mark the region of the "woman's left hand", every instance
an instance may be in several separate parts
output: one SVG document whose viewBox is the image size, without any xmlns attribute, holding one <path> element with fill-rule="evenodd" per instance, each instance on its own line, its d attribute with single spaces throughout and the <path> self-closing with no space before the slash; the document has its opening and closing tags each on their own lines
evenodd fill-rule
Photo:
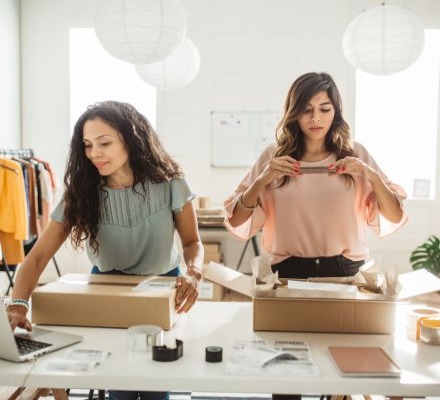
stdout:
<svg viewBox="0 0 440 400">
<path fill-rule="evenodd" d="M 199 284 L 201 277 L 201 271 L 194 267 L 189 267 L 186 275 L 177 277 L 176 282 L 176 289 L 175 306 L 178 313 L 188 312 L 192 307 L 196 301 L 198 297 L 199 293 Z"/>
<path fill-rule="evenodd" d="M 336 175 L 346 174 L 350 174 L 354 177 L 359 176 L 371 180 L 377 173 L 376 171 L 359 158 L 353 157 L 345 157 L 328 166 L 329 169 L 335 171 Z"/>
</svg>

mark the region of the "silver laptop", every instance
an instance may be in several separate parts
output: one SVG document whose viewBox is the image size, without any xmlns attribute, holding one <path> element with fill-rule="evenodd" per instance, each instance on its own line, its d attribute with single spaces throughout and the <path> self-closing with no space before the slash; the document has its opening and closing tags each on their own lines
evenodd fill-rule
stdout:
<svg viewBox="0 0 440 400">
<path fill-rule="evenodd" d="M 33 327 L 33 331 L 29 332 L 18 328 L 15 333 L 13 333 L 8 319 L 6 311 L 2 303 L 0 303 L 0 358 L 3 359 L 18 362 L 27 361 L 44 354 L 73 344 L 83 340 L 82 336 L 76 335 Z"/>
</svg>

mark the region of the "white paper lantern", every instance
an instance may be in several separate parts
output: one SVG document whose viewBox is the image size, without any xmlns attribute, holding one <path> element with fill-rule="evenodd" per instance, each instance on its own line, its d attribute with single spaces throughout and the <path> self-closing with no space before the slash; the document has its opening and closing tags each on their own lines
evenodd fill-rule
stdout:
<svg viewBox="0 0 440 400">
<path fill-rule="evenodd" d="M 403 9 L 385 5 L 381 5 L 362 13 L 350 22 L 343 35 L 343 49 L 346 58 L 353 67 L 372 74 L 381 75 L 392 74 L 404 70 L 414 63 L 423 51 L 424 43 L 424 30 L 422 24 L 415 15 Z"/>
<path fill-rule="evenodd" d="M 134 64 L 154 62 L 162 59 L 169 55 L 184 39 L 186 32 L 186 14 L 182 4 L 179 0 L 99 0 L 95 17 L 95 32 L 104 49 L 117 58 Z"/>
<path fill-rule="evenodd" d="M 171 90 L 180 88 L 191 82 L 197 76 L 200 66 L 200 58 L 198 49 L 189 38 L 185 38 L 181 45 L 172 52 L 169 56 L 159 62 L 142 65 L 136 65 L 136 70 L 141 79 L 153 86 L 162 90 Z"/>
</svg>

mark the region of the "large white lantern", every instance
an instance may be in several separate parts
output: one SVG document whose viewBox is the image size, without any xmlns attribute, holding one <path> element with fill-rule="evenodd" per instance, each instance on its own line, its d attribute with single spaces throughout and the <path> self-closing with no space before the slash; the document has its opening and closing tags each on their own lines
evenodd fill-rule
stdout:
<svg viewBox="0 0 440 400">
<path fill-rule="evenodd" d="M 197 76 L 200 66 L 200 58 L 198 49 L 189 38 L 185 38 L 181 45 L 172 52 L 169 56 L 162 60 L 157 62 L 143 65 L 136 65 L 136 70 L 141 79 L 147 83 L 161 90 L 171 90 L 180 88 L 191 82 Z"/>
<path fill-rule="evenodd" d="M 371 74 L 382 75 L 392 74 L 406 69 L 415 62 L 422 52 L 424 45 L 424 30 L 422 24 L 415 15 L 403 9 L 386 5 L 382 5 L 363 12 L 350 22 L 343 35 L 343 48 L 346 59 L 354 68 L 359 69 Z"/>
<path fill-rule="evenodd" d="M 135 64 L 155 62 L 168 56 L 184 39 L 186 32 L 186 14 L 182 4 L 179 0 L 99 0 L 95 17 L 95 30 L 97 37 L 105 50 L 118 59 Z"/>
</svg>

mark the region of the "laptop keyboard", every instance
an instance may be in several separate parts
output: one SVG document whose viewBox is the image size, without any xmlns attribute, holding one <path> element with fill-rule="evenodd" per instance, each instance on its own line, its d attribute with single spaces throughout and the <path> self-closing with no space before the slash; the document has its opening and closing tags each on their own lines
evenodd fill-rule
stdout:
<svg viewBox="0 0 440 400">
<path fill-rule="evenodd" d="M 51 346 L 51 344 L 46 343 L 28 339 L 23 338 L 15 336 L 15 340 L 17 344 L 18 350 L 20 355 L 25 355 L 38 350 Z"/>
</svg>

